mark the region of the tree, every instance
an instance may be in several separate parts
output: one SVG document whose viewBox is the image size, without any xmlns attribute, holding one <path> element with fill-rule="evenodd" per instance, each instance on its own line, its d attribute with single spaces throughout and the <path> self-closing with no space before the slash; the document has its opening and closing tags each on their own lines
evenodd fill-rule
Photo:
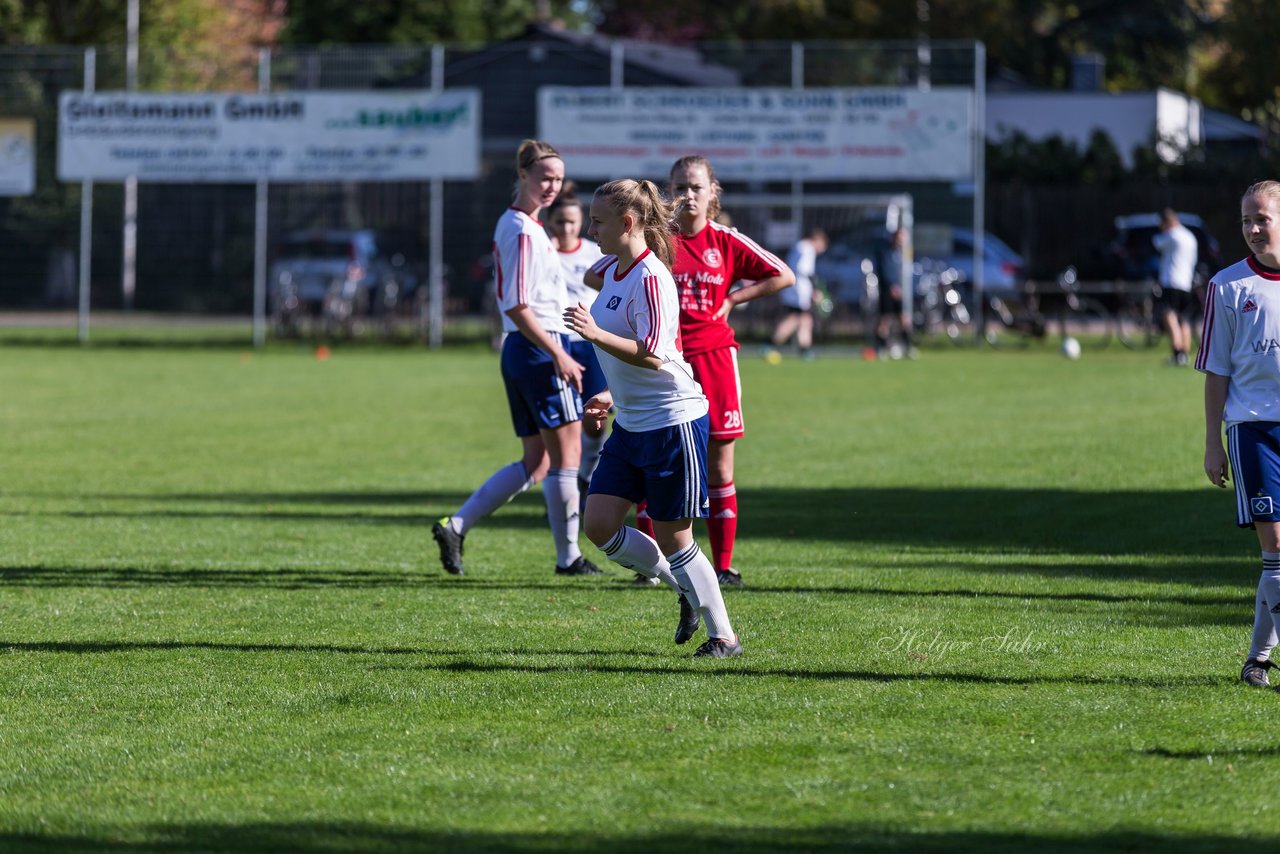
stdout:
<svg viewBox="0 0 1280 854">
<path fill-rule="evenodd" d="M 369 44 L 426 44 L 448 42 L 478 43 L 509 38 L 520 34 L 529 22 L 542 18 L 553 18 L 576 26 L 586 22 L 573 0 L 361 0 L 293 0 L 288 5 L 286 25 L 281 35 L 283 42 L 300 45 L 364 43 Z"/>
</svg>

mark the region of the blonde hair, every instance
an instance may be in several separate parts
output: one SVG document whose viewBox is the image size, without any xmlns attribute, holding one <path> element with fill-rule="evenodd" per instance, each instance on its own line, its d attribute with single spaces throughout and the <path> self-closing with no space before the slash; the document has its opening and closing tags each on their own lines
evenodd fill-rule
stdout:
<svg viewBox="0 0 1280 854">
<path fill-rule="evenodd" d="M 530 139 L 525 139 L 519 146 L 516 157 L 517 171 L 525 171 L 541 160 L 553 157 L 560 158 L 558 151 L 548 143 L 540 140 Z"/>
<path fill-rule="evenodd" d="M 1255 196 L 1280 200 L 1280 181 L 1270 180 L 1264 180 L 1255 183 L 1248 187 L 1242 197 L 1242 200 L 1251 196 Z"/>
<path fill-rule="evenodd" d="M 630 213 L 642 230 L 646 246 L 670 269 L 674 260 L 674 220 L 672 207 L 653 182 L 647 180 L 619 179 L 604 184 L 596 190 L 595 197 L 607 201 L 612 211 L 620 217 Z"/>
<path fill-rule="evenodd" d="M 712 197 L 707 216 L 709 220 L 717 221 L 721 210 L 720 200 L 721 186 L 716 178 L 714 170 L 709 160 L 701 155 L 689 155 L 679 159 L 673 164 L 669 173 L 669 182 L 676 171 L 680 169 L 687 171 L 692 167 L 703 167 L 706 171 L 712 193 Z"/>
</svg>

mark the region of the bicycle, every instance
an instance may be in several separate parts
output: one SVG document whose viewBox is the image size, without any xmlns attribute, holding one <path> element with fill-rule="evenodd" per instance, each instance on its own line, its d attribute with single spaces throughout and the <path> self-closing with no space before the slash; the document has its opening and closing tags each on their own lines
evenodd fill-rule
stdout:
<svg viewBox="0 0 1280 854">
<path fill-rule="evenodd" d="M 970 307 L 974 301 L 962 275 L 953 269 L 936 272 L 929 281 L 930 290 L 926 290 L 925 315 L 927 326 L 940 326 L 950 341 L 958 346 L 969 346 L 985 343 L 997 349 L 1024 349 L 1034 341 L 1045 341 L 1051 326 L 1056 326 L 1061 339 L 1074 338 L 1086 347 L 1099 349 L 1107 347 L 1113 337 L 1117 337 L 1115 316 L 1101 301 L 1080 291 L 1074 268 L 1069 267 L 1059 275 L 1056 289 L 1045 294 L 1030 283 L 1019 302 L 1008 296 L 989 294 L 985 295 L 983 316 L 977 319 Z"/>
</svg>

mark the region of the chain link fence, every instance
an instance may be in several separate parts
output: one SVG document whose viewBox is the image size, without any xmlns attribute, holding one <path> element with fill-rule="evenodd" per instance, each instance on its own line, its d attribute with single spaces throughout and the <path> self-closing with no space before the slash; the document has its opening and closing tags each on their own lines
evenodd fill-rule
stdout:
<svg viewBox="0 0 1280 854">
<path fill-rule="evenodd" d="M 488 259 L 494 219 L 511 200 L 516 146 L 537 132 L 536 97 L 539 86 L 711 86 L 782 87 L 873 86 L 973 86 L 977 52 L 975 43 L 769 43 L 717 44 L 681 47 L 621 41 L 533 27 L 524 37 L 496 45 L 444 48 L 443 79 L 445 87 L 475 87 L 482 92 L 482 171 L 475 181 L 445 183 L 443 230 L 447 286 L 446 318 L 482 313 L 491 277 Z M 56 179 L 57 96 L 85 87 L 85 51 L 79 47 L 0 50 L 0 117 L 34 117 L 37 130 L 37 188 L 32 196 L 0 198 L 0 309 L 71 308 L 76 298 L 81 186 Z M 138 193 L 136 309 L 151 311 L 247 315 L 252 307 L 254 186 L 225 184 L 140 184 Z M 397 254 L 419 282 L 426 282 L 429 191 L 427 182 L 274 184 L 270 187 L 268 241 L 273 248 L 299 230 L 371 230 L 384 252 Z M 424 89 L 432 86 L 432 47 L 352 46 L 274 49 L 269 56 L 271 91 Z M 139 57 L 140 91 L 256 91 L 259 69 L 250 57 L 199 60 L 152 51 Z M 121 307 L 123 192 L 118 183 L 94 186 L 91 284 L 94 310 Z M 973 199 L 950 183 L 896 182 L 805 183 L 805 193 L 912 193 L 918 220 L 970 224 Z M 95 90 L 125 89 L 124 48 L 96 50 Z M 726 184 L 726 194 L 793 193 L 790 182 Z"/>
</svg>

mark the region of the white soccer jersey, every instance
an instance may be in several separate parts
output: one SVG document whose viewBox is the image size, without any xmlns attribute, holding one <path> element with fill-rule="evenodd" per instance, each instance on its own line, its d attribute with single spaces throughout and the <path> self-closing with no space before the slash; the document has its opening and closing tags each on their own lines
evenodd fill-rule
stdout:
<svg viewBox="0 0 1280 854">
<path fill-rule="evenodd" d="M 573 251 L 557 250 L 568 297 L 569 305 L 580 303 L 590 308 L 599 293 L 584 283 L 584 275 L 603 255 L 597 244 L 584 238 Z M 576 341 L 582 339 L 570 330 L 570 339 Z"/>
<path fill-rule="evenodd" d="M 670 271 L 648 250 L 627 270 L 619 272 L 615 259 L 602 270 L 604 280 L 601 292 L 591 308 L 592 317 L 601 329 L 625 338 L 643 341 L 647 350 L 663 360 L 659 370 L 628 364 L 596 346 L 596 351 L 615 403 L 617 423 L 630 432 L 648 431 L 694 421 L 708 413 L 708 403 L 681 352 L 679 326 L 679 297 Z"/>
<path fill-rule="evenodd" d="M 519 331 L 506 312 L 521 305 L 530 307 L 544 331 L 556 333 L 568 332 L 562 314 L 569 303 L 555 246 L 538 221 L 514 207 L 508 209 L 499 220 L 495 229 L 493 246 L 496 296 L 504 330 L 507 334 Z"/>
<path fill-rule="evenodd" d="M 1195 270 L 1198 258 L 1198 246 L 1194 233 L 1180 224 L 1167 231 L 1160 231 L 1152 238 L 1154 247 L 1161 253 L 1159 265 L 1159 281 L 1162 286 L 1189 292 L 1193 289 Z"/>
<path fill-rule="evenodd" d="M 796 276 L 793 287 L 783 289 L 779 294 L 782 305 L 808 311 L 812 304 L 813 284 L 812 278 L 815 272 L 817 254 L 813 243 L 807 239 L 802 239 L 793 246 L 787 258 L 787 263 Z"/>
<path fill-rule="evenodd" d="M 1230 377 L 1224 417 L 1227 426 L 1245 421 L 1280 421 L 1280 271 L 1268 271 L 1251 256 L 1216 274 L 1211 280 L 1206 301 L 1200 348 L 1195 365 L 1198 371 Z"/>
</svg>

